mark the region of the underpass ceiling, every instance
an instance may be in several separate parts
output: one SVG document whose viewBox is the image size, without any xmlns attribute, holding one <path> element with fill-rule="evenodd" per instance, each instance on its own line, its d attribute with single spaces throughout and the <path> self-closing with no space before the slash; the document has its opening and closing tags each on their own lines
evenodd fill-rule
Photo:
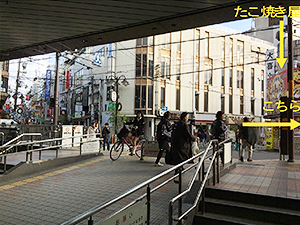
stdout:
<svg viewBox="0 0 300 225">
<path fill-rule="evenodd" d="M 89 0 L 3 0 L 0 3 L 0 61 L 11 59 L 43 54 L 57 51 L 72 50 L 78 48 L 148 36 L 158 34 L 229 21 L 237 19 L 233 8 L 239 5 L 243 7 L 255 6 L 259 7 L 270 4 L 274 5 L 278 4 L 288 7 L 288 5 L 300 5 L 295 1 L 281 1 L 217 0 L 157 1 L 135 0 L 128 1 L 110 0 L 97 1 Z"/>
</svg>

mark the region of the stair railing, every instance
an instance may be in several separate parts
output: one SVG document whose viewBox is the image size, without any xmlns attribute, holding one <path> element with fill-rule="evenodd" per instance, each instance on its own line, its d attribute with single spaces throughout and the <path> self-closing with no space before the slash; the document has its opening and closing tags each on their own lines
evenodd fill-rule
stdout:
<svg viewBox="0 0 300 225">
<path fill-rule="evenodd" d="M 224 143 L 228 142 L 233 139 L 229 138 L 224 141 L 219 143 L 217 139 L 212 140 L 206 150 L 198 164 L 195 173 L 191 179 L 185 191 L 181 192 L 181 190 L 178 195 L 171 199 L 169 203 L 169 225 L 173 225 L 173 220 L 178 222 L 179 225 L 182 225 L 182 220 L 186 218 L 188 214 L 192 212 L 193 210 L 196 211 L 199 205 L 200 197 L 202 197 L 201 201 L 202 205 L 202 213 L 204 213 L 205 207 L 204 208 L 205 200 L 205 196 L 204 192 L 211 170 L 212 172 L 213 185 L 215 185 L 217 180 L 218 184 L 220 180 L 220 152 L 224 150 Z M 198 175 L 201 180 L 200 171 L 202 168 L 202 178 L 200 187 L 197 193 L 196 197 L 192 206 L 183 213 L 182 212 L 182 199 L 186 194 L 190 192 L 192 187 L 196 180 Z M 211 157 L 211 161 L 208 167 L 206 173 L 205 170 L 204 160 L 206 159 L 208 151 L 211 149 L 211 144 L 212 146 L 213 152 Z M 178 216 L 174 218 L 173 215 L 173 206 L 176 201 L 178 201 Z M 179 190 L 181 185 L 181 171 L 179 171 Z M 217 158 L 217 163 L 216 161 Z"/>
</svg>

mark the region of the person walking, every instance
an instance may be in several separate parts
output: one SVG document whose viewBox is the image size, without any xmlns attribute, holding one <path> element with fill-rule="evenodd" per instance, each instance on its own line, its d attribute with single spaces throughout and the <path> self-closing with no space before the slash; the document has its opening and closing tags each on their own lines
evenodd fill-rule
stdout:
<svg viewBox="0 0 300 225">
<path fill-rule="evenodd" d="M 192 141 L 196 141 L 196 137 L 191 134 L 187 124 L 188 118 L 188 114 L 187 112 L 183 112 L 180 117 L 180 119 L 177 123 L 175 128 L 174 129 L 172 137 L 171 148 L 172 154 L 172 158 L 175 164 L 175 165 L 179 164 L 188 159 L 192 157 L 191 144 Z M 181 170 L 184 168 L 181 168 L 177 170 L 176 169 L 175 174 L 176 174 Z M 173 181 L 176 183 L 179 181 L 175 180 Z"/>
<path fill-rule="evenodd" d="M 96 127 L 96 123 L 93 121 L 91 125 L 88 129 L 87 134 L 91 134 L 86 137 L 89 139 L 95 139 L 96 137 L 97 128 Z"/>
<path fill-rule="evenodd" d="M 105 123 L 105 126 L 102 131 L 102 136 L 104 140 L 103 149 L 104 151 L 105 149 L 105 145 L 107 145 L 107 149 L 109 152 L 110 148 L 110 132 L 111 134 L 110 130 L 109 125 L 108 123 Z"/>
<path fill-rule="evenodd" d="M 154 165 L 157 166 L 162 166 L 165 164 L 160 163 L 160 160 L 162 156 L 164 151 L 168 152 L 170 151 L 171 139 L 172 132 L 173 128 L 170 122 L 171 114 L 168 110 L 167 112 L 165 112 L 157 128 L 157 138 L 159 146 L 159 152 L 158 154 Z"/>
<path fill-rule="evenodd" d="M 257 141 L 257 128 L 254 127 L 250 129 L 249 127 L 245 127 L 244 128 L 243 123 L 240 128 L 240 138 L 242 141 L 242 149 L 240 153 L 240 161 L 243 162 L 244 160 L 244 153 L 246 148 L 248 147 L 248 157 L 247 161 L 250 162 L 254 160 L 252 160 L 253 148 L 254 146 Z M 248 118 L 249 117 L 244 117 L 243 122 L 250 122 Z"/>
<path fill-rule="evenodd" d="M 224 112 L 220 111 L 218 111 L 216 115 L 216 121 L 215 119 L 212 125 L 212 133 L 213 139 L 218 139 L 219 142 L 221 142 L 225 140 L 226 135 L 225 135 L 227 128 L 227 127 L 224 121 L 224 116 L 225 118 Z M 222 163 L 223 165 L 224 159 L 224 154 L 223 150 L 220 154 Z"/>
</svg>

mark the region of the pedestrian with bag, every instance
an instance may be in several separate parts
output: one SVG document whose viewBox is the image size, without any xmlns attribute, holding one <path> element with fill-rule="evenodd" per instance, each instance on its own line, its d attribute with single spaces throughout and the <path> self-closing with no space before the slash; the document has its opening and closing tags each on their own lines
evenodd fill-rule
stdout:
<svg viewBox="0 0 300 225">
<path fill-rule="evenodd" d="M 196 137 L 192 135 L 188 127 L 187 120 L 188 122 L 188 114 L 187 112 L 183 112 L 180 117 L 180 119 L 177 123 L 175 128 L 174 129 L 172 137 L 171 151 L 172 155 L 172 159 L 175 165 L 179 164 L 192 157 L 191 143 L 192 141 L 196 141 Z M 175 175 L 176 174 L 181 170 L 184 168 L 180 168 L 175 171 Z M 175 183 L 177 183 L 177 180 L 174 180 Z"/>
<path fill-rule="evenodd" d="M 253 127 L 254 128 L 245 127 L 244 128 L 243 123 L 240 128 L 241 132 L 240 138 L 242 141 L 242 149 L 240 153 L 240 161 L 243 162 L 244 160 L 244 153 L 246 148 L 248 147 L 248 157 L 247 161 L 250 162 L 252 161 L 253 148 L 257 141 L 257 136 L 258 132 L 257 128 Z M 248 123 L 246 122 L 250 122 L 248 118 L 249 117 L 244 117 L 243 122 Z"/>
<path fill-rule="evenodd" d="M 107 149 L 109 152 L 110 148 L 110 132 L 111 134 L 110 130 L 109 125 L 108 123 L 105 123 L 105 126 L 102 131 L 102 136 L 104 140 L 103 149 L 104 151 L 105 149 L 105 145 L 107 145 Z"/>
<path fill-rule="evenodd" d="M 160 122 L 157 127 L 157 138 L 159 146 L 159 152 L 158 154 L 154 165 L 157 166 L 163 166 L 163 164 L 159 162 L 165 150 L 167 154 L 170 151 L 171 139 L 173 128 L 170 122 L 171 114 L 168 110 L 167 112 L 165 112 Z"/>
<path fill-rule="evenodd" d="M 219 142 L 221 142 L 225 140 L 227 127 L 224 121 L 225 116 L 223 111 L 218 111 L 216 115 L 216 121 L 215 119 L 212 125 L 212 129 L 211 127 L 213 139 L 218 139 Z M 224 153 L 223 151 L 220 153 L 222 164 L 224 163 Z"/>
</svg>

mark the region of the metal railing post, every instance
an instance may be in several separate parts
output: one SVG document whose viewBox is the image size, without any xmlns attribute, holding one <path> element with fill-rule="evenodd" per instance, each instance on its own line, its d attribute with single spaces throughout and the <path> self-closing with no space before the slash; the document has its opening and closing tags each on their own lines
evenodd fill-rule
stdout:
<svg viewBox="0 0 300 225">
<path fill-rule="evenodd" d="M 7 156 L 5 154 L 4 159 L 4 168 L 3 169 L 5 173 L 6 170 L 7 163 L 6 158 Z"/>
<path fill-rule="evenodd" d="M 221 182 L 220 181 L 220 153 L 218 153 L 217 156 L 217 183 Z"/>
<path fill-rule="evenodd" d="M 182 168 L 179 168 L 179 176 L 178 174 L 179 182 L 178 189 L 178 193 L 179 195 L 182 191 Z M 178 200 L 178 217 L 180 217 L 182 213 L 182 200 L 181 196 Z M 181 225 L 182 223 L 181 219 L 178 224 Z"/>
<path fill-rule="evenodd" d="M 32 157 L 33 153 L 32 151 L 30 153 L 30 161 L 32 161 Z M 32 143 L 33 141 L 33 136 L 31 134 L 31 139 L 30 139 Z M 33 144 L 31 144 L 31 151 L 32 149 L 33 151 Z"/>
<path fill-rule="evenodd" d="M 39 160 L 41 160 L 41 150 L 39 152 Z M 41 147 L 42 149 L 42 142 L 40 142 L 40 149 Z M 40 136 L 40 141 L 42 140 L 42 136 Z"/>
<path fill-rule="evenodd" d="M 93 223 L 94 225 L 93 220 L 91 215 L 88 221 L 88 225 L 93 225 Z"/>
<path fill-rule="evenodd" d="M 80 155 L 82 155 L 82 148 L 83 142 L 82 144 L 83 140 L 82 142 L 82 137 L 80 137 L 80 147 L 79 145 L 80 149 Z"/>
<path fill-rule="evenodd" d="M 147 190 L 147 224 L 150 225 L 150 214 L 151 216 L 150 211 L 150 197 L 151 191 L 150 186 L 148 183 Z"/>
<path fill-rule="evenodd" d="M 216 172 L 215 163 L 215 159 L 214 157 L 212 168 L 213 166 L 213 185 L 217 184 L 216 183 Z M 213 157 L 216 151 L 216 144 L 215 143 L 217 142 L 213 141 Z"/>
</svg>

